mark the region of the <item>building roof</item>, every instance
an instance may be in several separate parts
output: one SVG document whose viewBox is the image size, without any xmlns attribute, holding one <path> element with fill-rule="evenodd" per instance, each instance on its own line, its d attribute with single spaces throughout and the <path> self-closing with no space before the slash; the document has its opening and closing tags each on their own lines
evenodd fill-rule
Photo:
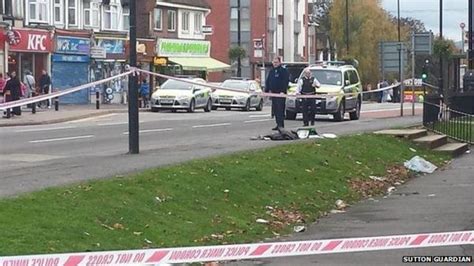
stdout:
<svg viewBox="0 0 474 266">
<path fill-rule="evenodd" d="M 166 2 L 176 4 L 191 6 L 204 8 L 209 9 L 211 8 L 207 1 L 205 0 L 163 0 L 163 2 Z"/>
</svg>

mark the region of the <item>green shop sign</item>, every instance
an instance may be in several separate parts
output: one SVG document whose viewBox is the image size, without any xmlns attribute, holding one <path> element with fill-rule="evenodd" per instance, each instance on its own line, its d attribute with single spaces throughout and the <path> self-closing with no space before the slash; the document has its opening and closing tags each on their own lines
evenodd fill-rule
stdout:
<svg viewBox="0 0 474 266">
<path fill-rule="evenodd" d="M 185 57 L 189 56 L 198 57 L 209 57 L 210 53 L 210 41 L 179 40 L 175 39 L 159 39 L 157 46 L 157 52 L 158 56 L 175 57 Z"/>
</svg>

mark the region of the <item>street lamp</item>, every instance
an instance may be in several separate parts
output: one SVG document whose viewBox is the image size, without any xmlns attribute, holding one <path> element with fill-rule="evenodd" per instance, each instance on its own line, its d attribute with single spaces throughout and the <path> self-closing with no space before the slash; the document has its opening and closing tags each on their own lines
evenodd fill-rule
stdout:
<svg viewBox="0 0 474 266">
<path fill-rule="evenodd" d="M 443 0 L 439 0 L 439 30 L 440 40 L 444 39 L 443 38 Z M 440 95 L 443 95 L 443 56 L 441 52 L 440 57 L 440 71 L 438 87 L 439 85 L 439 91 Z"/>
<path fill-rule="evenodd" d="M 349 13 L 348 0 L 346 0 L 345 6 L 346 16 L 346 46 L 346 50 L 347 56 L 349 53 Z"/>
</svg>

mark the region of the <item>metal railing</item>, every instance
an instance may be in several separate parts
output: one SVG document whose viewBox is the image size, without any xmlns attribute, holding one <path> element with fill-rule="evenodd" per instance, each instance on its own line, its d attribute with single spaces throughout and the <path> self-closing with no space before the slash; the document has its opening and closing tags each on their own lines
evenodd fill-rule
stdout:
<svg viewBox="0 0 474 266">
<path fill-rule="evenodd" d="M 474 137 L 473 133 L 474 127 L 474 115 L 454 110 L 442 103 L 438 104 L 432 103 L 426 101 L 422 104 L 424 108 L 423 113 L 423 126 L 427 129 L 437 133 L 446 135 L 450 138 L 459 141 L 474 144 Z"/>
</svg>

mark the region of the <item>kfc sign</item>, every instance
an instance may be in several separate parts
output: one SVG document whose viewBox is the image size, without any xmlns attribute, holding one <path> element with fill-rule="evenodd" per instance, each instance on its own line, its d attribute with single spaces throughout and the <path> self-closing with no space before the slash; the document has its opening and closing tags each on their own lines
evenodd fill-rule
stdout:
<svg viewBox="0 0 474 266">
<path fill-rule="evenodd" d="M 52 43 L 52 39 L 50 33 L 46 31 L 34 30 L 17 29 L 13 29 L 6 33 L 6 41 L 9 43 L 11 51 L 17 51 L 21 52 L 26 51 L 30 52 L 47 53 L 51 52 L 53 47 Z"/>
</svg>

